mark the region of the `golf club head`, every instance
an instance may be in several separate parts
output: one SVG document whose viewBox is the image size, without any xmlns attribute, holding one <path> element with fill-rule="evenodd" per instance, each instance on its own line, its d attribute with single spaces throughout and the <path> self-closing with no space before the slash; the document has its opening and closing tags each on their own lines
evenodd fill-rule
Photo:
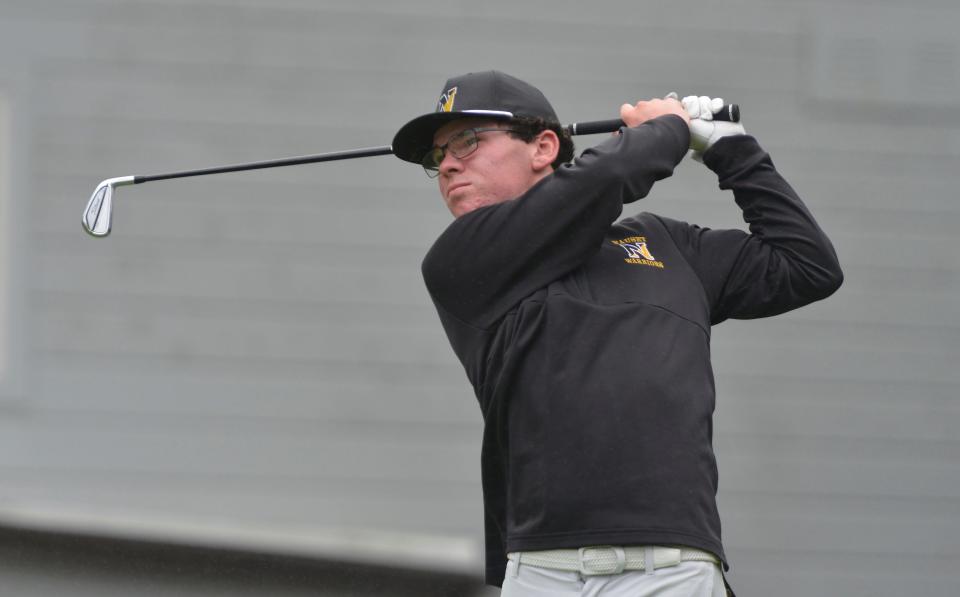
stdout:
<svg viewBox="0 0 960 597">
<path fill-rule="evenodd" d="M 85 231 L 95 237 L 104 237 L 110 234 L 112 223 L 112 204 L 114 187 L 134 184 L 134 176 L 105 179 L 97 187 L 90 199 L 83 213 L 82 222 Z"/>
</svg>

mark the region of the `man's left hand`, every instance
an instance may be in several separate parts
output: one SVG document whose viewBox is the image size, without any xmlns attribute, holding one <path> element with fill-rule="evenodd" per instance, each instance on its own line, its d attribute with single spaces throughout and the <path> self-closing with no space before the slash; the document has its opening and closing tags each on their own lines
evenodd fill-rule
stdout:
<svg viewBox="0 0 960 597">
<path fill-rule="evenodd" d="M 724 105 L 722 98 L 711 98 L 707 96 L 687 96 L 681 100 L 683 107 L 690 117 L 691 147 L 694 159 L 702 162 L 702 154 L 721 138 L 726 136 L 746 134 L 743 125 L 739 122 L 714 121 L 713 117 Z"/>
</svg>

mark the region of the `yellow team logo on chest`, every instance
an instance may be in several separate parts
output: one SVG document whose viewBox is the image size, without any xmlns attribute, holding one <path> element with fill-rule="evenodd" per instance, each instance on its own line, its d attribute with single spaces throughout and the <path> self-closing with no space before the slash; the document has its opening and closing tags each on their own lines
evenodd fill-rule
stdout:
<svg viewBox="0 0 960 597">
<path fill-rule="evenodd" d="M 614 244 L 618 246 L 626 252 L 625 262 L 631 264 L 644 265 L 663 269 L 664 265 L 662 261 L 658 261 L 650 251 L 646 238 L 642 236 L 635 236 L 623 239 L 610 241 Z"/>
</svg>

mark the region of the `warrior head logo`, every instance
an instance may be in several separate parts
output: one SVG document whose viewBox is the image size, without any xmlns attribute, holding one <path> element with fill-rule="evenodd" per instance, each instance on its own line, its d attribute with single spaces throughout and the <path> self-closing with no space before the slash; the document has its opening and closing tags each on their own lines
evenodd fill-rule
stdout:
<svg viewBox="0 0 960 597">
<path fill-rule="evenodd" d="M 455 98 L 458 88 L 454 87 L 442 94 L 439 100 L 437 108 L 437 112 L 452 112 Z"/>
<path fill-rule="evenodd" d="M 624 239 L 610 241 L 614 244 L 620 247 L 626 252 L 627 256 L 624 260 L 626 263 L 649 266 L 664 269 L 664 262 L 656 260 L 648 247 L 645 236 L 633 236 Z"/>
<path fill-rule="evenodd" d="M 656 260 L 647 247 L 647 242 L 637 242 L 635 243 L 624 243 L 619 245 L 627 252 L 629 258 L 643 259 L 651 261 Z"/>
</svg>

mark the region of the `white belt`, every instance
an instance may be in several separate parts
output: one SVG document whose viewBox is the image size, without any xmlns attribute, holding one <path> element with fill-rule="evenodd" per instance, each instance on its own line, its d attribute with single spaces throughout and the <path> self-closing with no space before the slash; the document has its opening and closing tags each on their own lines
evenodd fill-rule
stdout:
<svg viewBox="0 0 960 597">
<path fill-rule="evenodd" d="M 647 559 L 652 559 L 652 569 L 678 565 L 682 561 L 702 561 L 719 563 L 718 557 L 708 552 L 691 548 L 674 548 L 658 546 L 643 547 L 593 546 L 577 549 L 567 549 L 515 552 L 508 554 L 508 558 L 521 564 L 550 569 L 579 572 L 584 575 L 603 575 L 618 574 L 626 570 L 648 570 Z"/>
</svg>

